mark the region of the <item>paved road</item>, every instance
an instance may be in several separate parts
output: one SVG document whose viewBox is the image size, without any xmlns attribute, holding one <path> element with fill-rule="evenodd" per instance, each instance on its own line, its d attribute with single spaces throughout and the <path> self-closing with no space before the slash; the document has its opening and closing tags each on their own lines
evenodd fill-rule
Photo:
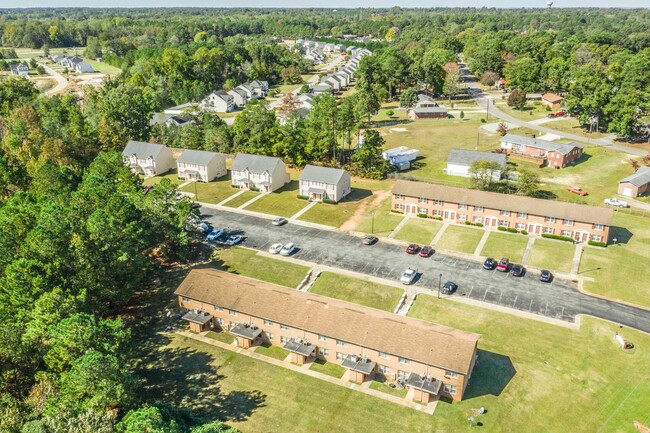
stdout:
<svg viewBox="0 0 650 433">
<path fill-rule="evenodd" d="M 68 85 L 68 81 L 61 74 L 49 67 L 44 64 L 40 63 L 44 68 L 47 73 L 55 79 L 57 83 L 56 86 L 45 92 L 45 95 L 48 96 L 56 94 L 64 89 Z"/>
<path fill-rule="evenodd" d="M 296 258 L 311 262 L 396 281 L 407 267 L 417 267 L 420 273 L 415 285 L 425 289 L 437 290 L 441 273 L 443 283 L 451 279 L 460 286 L 456 295 L 567 321 L 574 321 L 577 314 L 586 314 L 609 320 L 650 333 L 650 312 L 644 310 L 589 296 L 578 291 L 570 282 L 557 280 L 548 285 L 538 281 L 538 275 L 528 274 L 521 278 L 515 278 L 510 275 L 482 269 L 479 263 L 458 258 L 436 254 L 428 259 L 407 255 L 402 247 L 381 242 L 371 247 L 362 246 L 358 238 L 343 232 L 318 229 L 289 223 L 281 227 L 273 227 L 268 219 L 202 207 L 203 216 L 216 227 L 227 228 L 233 232 L 241 232 L 245 237 L 244 246 L 264 251 L 273 243 L 283 243 L 294 242 L 299 249 L 295 254 Z"/>
</svg>

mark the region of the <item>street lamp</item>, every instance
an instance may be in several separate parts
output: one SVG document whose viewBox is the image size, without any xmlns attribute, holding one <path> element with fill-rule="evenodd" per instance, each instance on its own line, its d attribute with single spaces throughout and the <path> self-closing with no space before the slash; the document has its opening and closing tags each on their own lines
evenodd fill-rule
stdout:
<svg viewBox="0 0 650 433">
<path fill-rule="evenodd" d="M 194 201 L 197 201 L 198 203 L 198 193 L 197 186 L 197 182 L 195 179 L 194 184 L 195 190 L 195 194 Z"/>
<path fill-rule="evenodd" d="M 439 300 L 440 298 L 441 288 L 442 272 L 441 274 L 440 272 L 439 277 L 438 294 L 437 296 Z"/>
</svg>

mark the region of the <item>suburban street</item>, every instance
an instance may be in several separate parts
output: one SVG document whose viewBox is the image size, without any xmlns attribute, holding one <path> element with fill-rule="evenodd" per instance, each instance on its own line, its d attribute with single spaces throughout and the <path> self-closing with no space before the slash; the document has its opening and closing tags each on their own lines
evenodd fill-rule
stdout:
<svg viewBox="0 0 650 433">
<path fill-rule="evenodd" d="M 458 292 L 452 296 L 463 296 L 479 301 L 572 322 L 578 314 L 590 315 L 650 333 L 650 311 L 587 295 L 579 291 L 568 281 L 556 280 L 549 284 L 540 282 L 537 274 L 527 274 L 522 278 L 516 278 L 509 274 L 483 270 L 480 263 L 435 253 L 430 259 L 406 255 L 403 247 L 380 242 L 372 246 L 363 246 L 357 237 L 335 230 L 326 230 L 289 223 L 280 227 L 274 227 L 268 219 L 204 207 L 202 211 L 204 218 L 217 228 L 223 228 L 230 232 L 244 234 L 243 246 L 266 252 L 272 243 L 295 243 L 298 249 L 294 256 L 305 261 L 396 281 L 407 267 L 418 268 L 419 275 L 414 285 L 436 293 L 439 282 L 453 281 L 459 285 Z"/>
<path fill-rule="evenodd" d="M 49 67 L 42 63 L 40 63 L 48 74 L 55 79 L 57 84 L 51 89 L 44 93 L 48 96 L 56 94 L 62 91 L 68 84 L 68 80 L 58 72 Z"/>
</svg>

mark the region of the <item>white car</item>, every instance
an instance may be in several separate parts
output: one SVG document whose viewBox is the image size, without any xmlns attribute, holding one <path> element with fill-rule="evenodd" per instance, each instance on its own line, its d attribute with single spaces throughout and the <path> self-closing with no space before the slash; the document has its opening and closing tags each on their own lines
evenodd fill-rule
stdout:
<svg viewBox="0 0 650 433">
<path fill-rule="evenodd" d="M 210 241 L 214 241 L 216 240 L 224 234 L 224 231 L 221 229 L 216 229 L 214 230 L 208 234 L 207 239 Z"/>
<path fill-rule="evenodd" d="M 296 247 L 295 247 L 294 243 L 289 243 L 285 245 L 284 246 L 280 251 L 280 255 L 284 256 L 288 256 L 292 254 L 294 251 Z"/>
<path fill-rule="evenodd" d="M 614 198 L 609 198 L 604 200 L 604 204 L 611 206 L 616 206 L 624 208 L 630 207 L 629 206 L 628 202 Z"/>
<path fill-rule="evenodd" d="M 418 272 L 417 269 L 412 268 L 408 267 L 404 272 L 400 279 L 400 280 L 403 284 L 408 285 L 412 283 L 417 275 Z"/>
<path fill-rule="evenodd" d="M 230 246 L 233 246 L 237 244 L 242 241 L 243 237 L 242 235 L 232 235 L 234 236 L 229 236 L 225 243 Z"/>
<path fill-rule="evenodd" d="M 279 243 L 272 244 L 268 251 L 272 254 L 279 254 L 283 248 L 283 244 Z"/>
</svg>

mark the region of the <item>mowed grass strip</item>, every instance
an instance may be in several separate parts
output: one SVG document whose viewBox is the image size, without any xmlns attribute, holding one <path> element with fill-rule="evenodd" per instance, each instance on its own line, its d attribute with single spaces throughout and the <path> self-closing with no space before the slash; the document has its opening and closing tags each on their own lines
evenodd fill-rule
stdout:
<svg viewBox="0 0 650 433">
<path fill-rule="evenodd" d="M 528 261 L 528 265 L 543 269 L 567 273 L 570 272 L 573 258 L 575 252 L 576 246 L 569 242 L 555 241 L 543 239 L 536 239 L 534 244 Z"/>
<path fill-rule="evenodd" d="M 267 345 L 262 345 L 255 348 L 255 352 L 275 359 L 282 360 L 286 359 L 289 356 L 289 352 L 281 347 L 277 346 Z"/>
<path fill-rule="evenodd" d="M 211 330 L 206 333 L 205 336 L 212 339 L 228 344 L 232 344 L 234 340 L 235 336 L 232 334 L 228 332 L 224 331 L 215 331 Z"/>
<path fill-rule="evenodd" d="M 298 218 L 300 220 L 327 225 L 337 227 L 339 227 L 354 215 L 357 208 L 373 198 L 373 193 L 370 189 L 354 188 L 354 185 L 351 193 L 338 203 L 334 204 L 319 203 L 306 212 Z"/>
<path fill-rule="evenodd" d="M 402 398 L 406 397 L 407 393 L 408 393 L 408 389 L 404 388 L 400 389 L 396 388 L 391 388 L 388 384 L 388 382 L 381 382 L 373 379 L 370 383 L 370 389 L 371 389 L 383 392 L 387 394 Z"/>
<path fill-rule="evenodd" d="M 521 263 L 528 241 L 528 237 L 520 234 L 515 234 L 495 232 L 491 232 L 480 254 L 486 257 L 493 257 L 498 259 L 502 257 L 508 257 L 512 263 Z"/>
<path fill-rule="evenodd" d="M 391 312 L 395 309 L 404 291 L 396 287 L 378 284 L 364 280 L 328 272 L 324 272 L 318 278 L 309 291 L 312 293 L 318 294 L 358 304 Z"/>
<path fill-rule="evenodd" d="M 473 254 L 483 235 L 484 231 L 485 230 L 457 225 L 449 225 L 435 246 L 440 248 Z"/>
<path fill-rule="evenodd" d="M 441 222 L 429 219 L 418 218 L 416 217 L 408 220 L 400 230 L 393 238 L 415 243 L 422 245 L 428 245 L 436 235 L 442 226 Z"/>
<path fill-rule="evenodd" d="M 346 369 L 337 364 L 333 362 L 328 362 L 320 359 L 316 359 L 310 366 L 310 370 L 316 371 L 336 378 L 340 378 L 345 374 Z"/>
<path fill-rule="evenodd" d="M 231 199 L 224 204 L 224 206 L 235 208 L 237 208 L 252 199 L 260 195 L 262 193 L 255 191 L 245 191 L 240 195 Z"/>
<path fill-rule="evenodd" d="M 379 204 L 367 206 L 356 225 L 356 230 L 365 233 L 372 233 L 381 236 L 387 236 L 397 227 L 404 217 L 402 214 L 390 212 L 391 208 L 392 199 L 390 194 L 386 194 L 385 198 L 380 200 Z"/>
<path fill-rule="evenodd" d="M 213 261 L 212 264 L 222 270 L 281 285 L 292 288 L 295 288 L 303 279 L 309 269 L 308 267 L 299 265 L 281 260 L 258 255 L 256 251 L 237 247 L 232 248 L 215 250 L 212 257 Z"/>
<path fill-rule="evenodd" d="M 183 184 L 184 180 L 178 178 L 176 170 L 174 170 L 164 175 L 160 176 L 148 177 L 143 179 L 143 185 L 146 186 L 153 185 L 153 186 L 157 185 L 160 181 L 164 179 L 168 179 L 172 184 L 177 185 Z"/>
<path fill-rule="evenodd" d="M 196 200 L 202 202 L 216 204 L 233 195 L 240 191 L 236 188 L 232 187 L 231 182 L 230 171 L 227 175 L 211 182 L 193 182 L 181 188 L 181 191 L 198 194 Z"/>
<path fill-rule="evenodd" d="M 268 194 L 246 207 L 247 210 L 285 217 L 288 218 L 290 217 L 308 205 L 308 201 L 298 199 L 298 181 L 294 180 L 287 185 L 279 190 L 272 193 Z"/>
</svg>

